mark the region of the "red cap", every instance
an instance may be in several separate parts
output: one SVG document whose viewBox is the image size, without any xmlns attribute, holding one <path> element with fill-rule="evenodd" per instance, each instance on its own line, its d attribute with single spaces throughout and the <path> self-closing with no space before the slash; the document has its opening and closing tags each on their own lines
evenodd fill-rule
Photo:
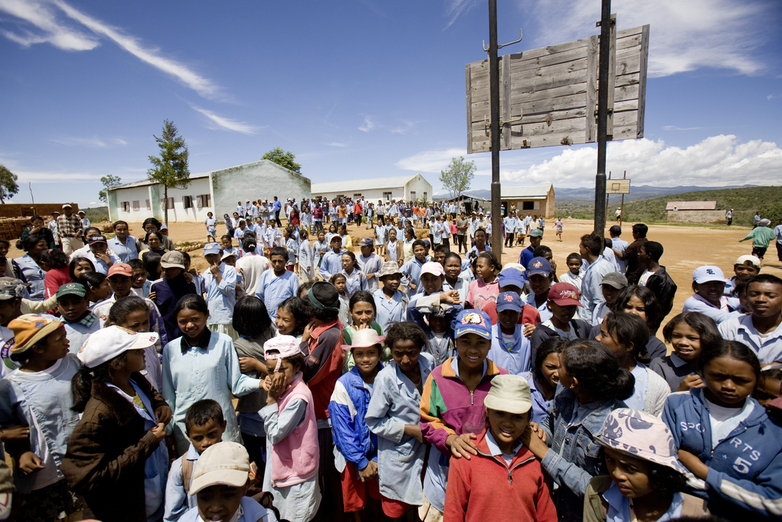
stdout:
<svg viewBox="0 0 782 522">
<path fill-rule="evenodd" d="M 548 297 L 551 301 L 560 306 L 573 306 L 571 305 L 583 306 L 579 300 L 579 291 L 575 286 L 569 283 L 556 283 L 550 287 Z"/>
</svg>

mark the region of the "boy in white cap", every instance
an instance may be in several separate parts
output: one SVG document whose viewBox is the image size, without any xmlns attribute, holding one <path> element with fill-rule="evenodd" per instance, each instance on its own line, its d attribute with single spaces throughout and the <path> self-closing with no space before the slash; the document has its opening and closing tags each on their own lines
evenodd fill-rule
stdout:
<svg viewBox="0 0 782 522">
<path fill-rule="evenodd" d="M 695 294 L 687 299 L 683 306 L 683 312 L 696 311 L 708 316 L 714 320 L 717 325 L 731 318 L 742 314 L 738 311 L 740 304 L 738 298 L 728 298 L 724 296 L 725 278 L 721 269 L 716 266 L 705 265 L 696 268 L 693 274 L 693 282 L 692 287 Z"/>
<path fill-rule="evenodd" d="M 451 459 L 445 498 L 444 521 L 527 520 L 555 522 L 557 514 L 539 463 L 522 441 L 530 436 L 529 419 L 532 405 L 529 385 L 523 377 L 515 375 L 498 375 L 492 380 L 491 387 L 484 400 L 487 427 L 475 439 L 477 453 L 472 459 Z"/>
<path fill-rule="evenodd" d="M 230 335 L 235 340 L 238 336 L 231 325 L 234 307 L 236 303 L 237 272 L 234 267 L 228 265 L 222 261 L 221 248 L 217 243 L 207 243 L 204 248 L 204 256 L 211 267 L 203 272 L 206 299 L 209 309 L 209 317 L 207 326 L 210 330 Z"/>
<path fill-rule="evenodd" d="M 760 259 L 753 255 L 742 255 L 737 258 L 733 266 L 735 275 L 726 281 L 724 295 L 730 297 L 738 297 L 737 286 L 739 282 L 746 281 L 757 275 L 760 271 L 761 265 Z"/>
</svg>

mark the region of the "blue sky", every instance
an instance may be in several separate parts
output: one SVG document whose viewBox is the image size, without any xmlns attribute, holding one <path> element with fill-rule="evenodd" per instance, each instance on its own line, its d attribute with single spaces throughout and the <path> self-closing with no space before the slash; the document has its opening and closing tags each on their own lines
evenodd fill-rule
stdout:
<svg viewBox="0 0 782 522">
<path fill-rule="evenodd" d="M 481 42 L 488 39 L 487 0 L 383 0 L 185 2 L 69 0 L 0 0 L 0 108 L 4 123 L 0 129 L 0 162 L 18 175 L 21 189 L 13 202 L 30 202 L 29 181 L 37 202 L 75 201 L 84 206 L 96 205 L 101 175 L 114 174 L 126 182 L 145 178 L 164 119 L 172 119 L 189 145 L 192 174 L 255 161 L 276 145 L 294 153 L 312 182 L 422 173 L 440 193 L 438 173 L 466 149 L 464 64 L 486 58 Z M 774 0 L 613 0 L 620 29 L 651 23 L 645 138 L 609 144 L 608 168 L 616 172 L 626 169 L 634 184 L 683 185 L 779 184 L 782 177 L 782 3 Z M 501 50 L 505 54 L 583 38 L 599 32 L 600 0 L 498 0 L 500 42 L 515 40 L 523 28 L 524 42 Z M 519 185 L 553 182 L 555 187 L 593 185 L 596 161 L 594 145 L 502 152 L 502 182 Z M 485 153 L 469 155 L 478 168 L 472 188 L 490 187 L 490 156 Z"/>
</svg>

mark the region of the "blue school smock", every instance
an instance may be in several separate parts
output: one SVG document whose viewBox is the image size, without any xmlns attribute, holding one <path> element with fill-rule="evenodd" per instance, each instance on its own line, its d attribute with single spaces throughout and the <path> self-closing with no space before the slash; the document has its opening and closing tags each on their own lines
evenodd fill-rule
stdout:
<svg viewBox="0 0 782 522">
<path fill-rule="evenodd" d="M 235 268 L 220 262 L 219 271 L 221 278 L 219 284 L 209 268 L 203 274 L 206 297 L 209 313 L 208 324 L 232 324 L 233 309 L 236 303 L 236 295 L 237 273 Z"/>
<path fill-rule="evenodd" d="M 298 277 L 292 272 L 286 270 L 282 275 L 276 276 L 273 269 L 264 271 L 257 285 L 255 295 L 264 302 L 272 322 L 274 322 L 276 318 L 278 306 L 288 298 L 297 296 L 299 284 Z"/>
<path fill-rule="evenodd" d="M 369 278 L 366 279 L 366 291 L 373 292 L 379 288 L 379 282 L 377 276 L 382 267 L 383 261 L 377 254 L 373 253 L 368 257 L 361 255 L 357 256 L 358 267 L 365 276 L 369 274 L 375 274 L 375 277 Z"/>
<path fill-rule="evenodd" d="M 113 252 L 119 258 L 122 263 L 127 263 L 133 259 L 139 259 L 139 254 L 136 243 L 136 238 L 132 236 L 126 236 L 125 242 L 123 243 L 116 237 L 109 239 L 107 242 L 109 250 Z"/>
<path fill-rule="evenodd" d="M 209 398 L 215 400 L 221 405 L 227 425 L 222 439 L 242 443 L 231 395 L 242 396 L 259 390 L 260 381 L 241 373 L 237 354 L 231 338 L 224 334 L 205 330 L 203 335 L 210 335 L 206 348 L 195 346 L 182 353 L 184 338 L 180 337 L 169 343 L 163 348 L 163 387 L 161 393 L 174 412 L 172 422 L 167 427 L 167 434 L 174 434 L 178 452 L 183 453 L 187 450 L 189 442 L 185 434 L 186 429 L 184 421 L 186 413 L 190 406 L 199 400 Z"/>
<path fill-rule="evenodd" d="M 393 322 L 401 322 L 406 320 L 406 309 L 409 302 L 408 296 L 399 290 L 395 292 L 391 299 L 387 299 L 382 289 L 378 289 L 373 292 L 373 296 L 377 311 L 375 320 L 381 327 L 386 332 Z"/>
<path fill-rule="evenodd" d="M 173 461 L 168 476 L 166 484 L 165 495 L 164 522 L 176 522 L 190 509 L 197 506 L 196 495 L 186 493 L 184 488 L 183 477 L 182 459 L 191 461 L 193 472 L 197 461 L 200 456 L 191 443 L 188 448 L 187 452 L 184 456 Z M 192 475 L 191 473 L 190 481 L 189 488 L 192 483 Z"/>
<path fill-rule="evenodd" d="M 91 334 L 97 331 L 101 328 L 100 321 L 92 312 L 88 312 L 81 320 L 74 322 L 69 322 L 63 317 L 59 318 L 66 330 L 66 334 L 70 344 L 69 349 L 70 353 L 76 355 Z"/>
<path fill-rule="evenodd" d="M 340 273 L 342 269 L 341 260 L 342 253 L 335 253 L 332 248 L 322 256 L 320 267 L 320 272 L 325 281 L 329 281 L 334 274 Z"/>
<path fill-rule="evenodd" d="M 354 266 L 352 273 L 348 274 L 343 268 L 340 273 L 344 275 L 346 279 L 346 284 L 345 291 L 348 296 L 351 297 L 359 290 L 367 290 L 367 281 L 365 275 L 359 270 L 358 266 Z"/>
<path fill-rule="evenodd" d="M 420 418 L 419 406 L 421 399 L 421 394 L 412 382 L 404 375 L 395 362 L 391 362 L 377 374 L 366 416 L 366 424 L 372 432 L 378 435 L 378 479 L 380 492 L 384 497 L 413 505 L 421 505 L 423 501 L 423 491 L 421 477 L 426 447 L 411 436 L 404 434 L 405 424 L 419 424 Z M 418 362 L 423 385 L 434 367 L 434 360 L 429 354 L 421 352 Z"/>
<path fill-rule="evenodd" d="M 510 374 L 517 375 L 521 375 L 532 370 L 531 359 L 531 346 L 528 338 L 523 335 L 523 327 L 519 324 L 515 325 L 514 339 L 513 343 L 510 347 L 506 346 L 501 329 L 500 323 L 498 323 L 492 326 L 492 338 L 491 347 L 487 357 L 493 361 L 496 365 L 507 370 Z"/>
<path fill-rule="evenodd" d="M 423 263 L 416 258 L 414 257 L 406 262 L 400 267 L 400 271 L 407 280 L 402 282 L 405 284 L 412 283 L 416 285 L 416 290 L 409 286 L 408 287 L 407 293 L 410 298 L 415 295 L 420 285 L 420 275 L 422 267 L 426 260 Z"/>
<path fill-rule="evenodd" d="M 753 411 L 728 436 L 713 447 L 711 424 L 703 395 L 705 388 L 696 388 L 686 392 L 677 392 L 669 395 L 663 410 L 662 418 L 672 433 L 677 450 L 685 450 L 695 455 L 709 467 L 704 491 L 692 492 L 702 498 L 708 498 L 710 511 L 728 520 L 747 520 L 746 516 L 753 515 L 752 521 L 757 520 L 759 515 L 771 520 L 779 520 L 782 515 L 782 426 L 768 417 L 764 407 L 749 397 Z"/>
<path fill-rule="evenodd" d="M 45 276 L 46 272 L 41 268 L 35 260 L 27 254 L 23 256 L 15 259 L 14 260 L 20 269 L 23 281 L 29 283 L 30 287 L 25 290 L 26 297 L 30 299 L 40 301 L 45 300 Z M 7 277 L 11 277 L 13 274 L 6 274 Z"/>
</svg>

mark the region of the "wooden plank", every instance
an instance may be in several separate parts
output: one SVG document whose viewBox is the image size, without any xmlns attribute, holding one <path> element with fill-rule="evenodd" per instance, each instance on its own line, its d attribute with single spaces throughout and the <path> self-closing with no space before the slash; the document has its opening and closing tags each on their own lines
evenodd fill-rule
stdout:
<svg viewBox="0 0 782 522">
<path fill-rule="evenodd" d="M 614 103 L 616 76 L 616 14 L 611 14 L 610 32 L 609 65 L 607 112 L 607 121 L 606 132 L 607 136 L 613 136 L 613 115 Z"/>
<path fill-rule="evenodd" d="M 466 92 L 466 102 L 467 120 L 468 124 L 467 129 L 467 154 L 472 153 L 471 133 L 472 111 L 472 89 L 470 88 L 471 84 L 471 75 L 472 67 L 468 64 L 465 68 Z"/>
<path fill-rule="evenodd" d="M 510 59 L 509 55 L 503 55 L 500 62 L 501 67 L 500 71 L 501 75 L 500 96 L 500 121 L 501 125 L 500 129 L 502 142 L 501 147 L 508 150 L 510 146 L 510 139 L 511 129 L 510 124 L 503 122 L 508 122 L 512 119 L 511 115 L 512 109 L 510 90 L 511 80 L 511 74 Z"/>
<path fill-rule="evenodd" d="M 512 71 L 523 70 L 543 66 L 555 65 L 585 58 L 585 48 L 576 48 L 567 51 L 550 55 L 537 57 L 532 59 L 525 59 L 519 54 L 511 54 L 511 63 Z"/>
<path fill-rule="evenodd" d="M 642 41 L 640 55 L 640 60 L 638 90 L 638 111 L 636 137 L 641 139 L 644 135 L 645 113 L 646 85 L 648 61 L 650 26 L 647 24 L 642 27 Z"/>
<path fill-rule="evenodd" d="M 598 61 L 598 36 L 593 36 L 589 38 L 588 59 L 588 73 L 586 85 L 586 127 L 585 142 L 594 142 L 597 138 L 597 103 L 598 93 L 597 89 L 598 81 L 597 67 Z"/>
<path fill-rule="evenodd" d="M 561 76 L 566 75 L 570 77 L 576 77 L 577 81 L 584 81 L 588 64 L 586 58 L 567 62 L 559 64 L 512 71 L 512 77 L 515 82 L 527 82 L 539 78 Z"/>
</svg>

